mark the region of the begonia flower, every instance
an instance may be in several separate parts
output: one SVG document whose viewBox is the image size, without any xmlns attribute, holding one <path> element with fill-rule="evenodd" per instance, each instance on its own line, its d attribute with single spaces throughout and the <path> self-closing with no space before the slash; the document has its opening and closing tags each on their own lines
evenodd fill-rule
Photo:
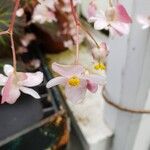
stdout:
<svg viewBox="0 0 150 150">
<path fill-rule="evenodd" d="M 0 75 L 0 86 L 5 86 L 2 89 L 1 93 L 2 97 L 1 103 L 3 104 L 4 103 L 14 104 L 20 96 L 22 92 L 26 94 L 30 95 L 35 98 L 38 99 L 40 98 L 39 94 L 34 90 L 28 87 L 33 87 L 39 85 L 43 80 L 43 73 L 38 71 L 39 72 L 33 73 L 28 73 L 18 72 L 14 72 L 14 68 L 10 65 L 4 65 L 4 71 L 5 75 L 1 74 Z"/>
<path fill-rule="evenodd" d="M 142 29 L 146 29 L 150 27 L 150 16 L 138 15 L 137 17 L 137 21 L 142 25 Z"/>
<path fill-rule="evenodd" d="M 91 64 L 91 65 L 88 66 L 88 70 L 93 73 L 98 74 L 105 77 L 106 79 L 106 63 L 107 57 L 109 53 L 107 46 L 105 42 L 101 42 L 99 46 L 99 48 L 95 47 L 92 49 L 92 52 L 93 60 Z"/>
<path fill-rule="evenodd" d="M 94 22 L 94 27 L 96 30 L 100 30 L 105 29 L 110 31 L 111 35 L 115 36 L 116 35 L 121 35 L 119 36 L 126 34 L 130 33 L 129 32 L 129 26 L 132 22 L 132 20 L 130 16 L 128 14 L 126 10 L 123 5 L 119 4 L 118 4 L 114 7 L 109 7 L 104 13 L 103 11 L 97 12 L 95 16 L 94 17 L 90 17 L 89 20 L 90 22 Z"/>
<path fill-rule="evenodd" d="M 55 63 L 52 64 L 52 69 L 57 73 L 61 76 L 59 76 L 54 78 L 50 80 L 47 84 L 47 88 L 51 88 L 52 87 L 60 84 L 65 86 L 65 92 L 67 99 L 72 101 L 73 102 L 78 102 L 84 100 L 87 89 L 88 90 L 93 93 L 97 91 L 98 87 L 98 85 L 102 85 L 105 84 L 105 79 L 101 76 L 93 74 L 89 74 L 85 73 L 85 69 L 80 65 L 62 65 Z"/>
</svg>

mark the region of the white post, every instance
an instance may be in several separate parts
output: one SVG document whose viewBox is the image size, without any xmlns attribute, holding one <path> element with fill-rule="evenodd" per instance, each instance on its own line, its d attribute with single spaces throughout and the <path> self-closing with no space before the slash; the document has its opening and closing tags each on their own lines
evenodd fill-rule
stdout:
<svg viewBox="0 0 150 150">
<path fill-rule="evenodd" d="M 137 14 L 150 14 L 150 0 L 120 0 L 120 3 L 124 4 L 129 11 L 133 18 L 133 25 L 131 26 L 131 30 L 129 35 L 125 37 L 120 38 L 110 39 L 110 55 L 108 59 L 108 83 L 106 88 L 110 96 L 112 101 L 121 105 L 132 108 L 150 109 L 150 94 L 148 95 L 150 88 L 150 29 L 142 30 L 140 26 L 135 19 Z M 117 109 L 113 107 L 106 103 L 104 117 L 109 126 L 114 130 L 114 138 L 113 138 L 111 150 L 148 150 L 150 143 L 150 115 L 145 115 L 133 114 L 117 110 Z"/>
</svg>

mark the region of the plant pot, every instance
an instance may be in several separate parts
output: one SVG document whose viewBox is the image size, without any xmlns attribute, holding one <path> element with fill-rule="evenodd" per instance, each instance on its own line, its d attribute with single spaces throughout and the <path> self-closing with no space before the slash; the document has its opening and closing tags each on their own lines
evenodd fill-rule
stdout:
<svg viewBox="0 0 150 150">
<path fill-rule="evenodd" d="M 16 103 L 12 105 L 6 104 L 0 105 L 0 119 L 1 117 L 0 126 L 0 141 L 3 140 L 8 137 L 30 126 L 42 119 L 43 116 L 41 103 L 40 101 L 33 98 L 27 95 L 22 94 L 22 96 L 18 99 Z"/>
</svg>

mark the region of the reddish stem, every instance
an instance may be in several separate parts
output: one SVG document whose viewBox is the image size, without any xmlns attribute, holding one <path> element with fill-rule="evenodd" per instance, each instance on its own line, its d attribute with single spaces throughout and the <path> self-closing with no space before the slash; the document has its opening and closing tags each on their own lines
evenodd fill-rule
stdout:
<svg viewBox="0 0 150 150">
<path fill-rule="evenodd" d="M 16 13 L 19 7 L 20 1 L 21 0 L 16 0 L 15 3 L 15 5 L 11 19 L 10 25 L 8 31 L 10 35 L 11 46 L 13 58 L 13 62 L 14 72 L 16 72 L 16 67 L 17 69 L 16 64 L 17 66 L 16 54 L 14 40 L 13 34 L 14 30 L 14 26 L 16 18 Z"/>
<path fill-rule="evenodd" d="M 10 25 L 8 30 L 10 34 L 12 32 L 13 33 L 15 21 L 16 19 L 16 13 L 19 7 L 20 1 L 21 0 L 15 0 L 15 5 L 12 16 L 11 15 L 11 20 Z"/>
</svg>

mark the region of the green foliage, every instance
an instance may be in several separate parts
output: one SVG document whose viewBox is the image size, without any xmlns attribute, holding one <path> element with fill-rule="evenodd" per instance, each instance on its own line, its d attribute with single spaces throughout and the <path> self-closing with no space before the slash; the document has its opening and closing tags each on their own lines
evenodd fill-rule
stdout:
<svg viewBox="0 0 150 150">
<path fill-rule="evenodd" d="M 13 0 L 0 0 L 0 32 L 3 31 L 7 30 L 9 26 L 11 17 L 14 7 L 14 5 Z M 4 35 L 2 36 L 0 36 L 0 57 L 3 57 L 3 55 L 7 55 L 10 54 L 10 44 L 8 36 Z M 17 44 L 19 40 L 18 40 L 19 38 L 18 37 L 23 34 L 24 30 L 25 18 L 23 17 L 19 18 L 17 18 L 15 24 L 14 33 L 15 31 L 15 44 Z M 22 0 L 21 2 L 21 6 L 23 6 L 25 4 L 25 0 Z"/>
</svg>

